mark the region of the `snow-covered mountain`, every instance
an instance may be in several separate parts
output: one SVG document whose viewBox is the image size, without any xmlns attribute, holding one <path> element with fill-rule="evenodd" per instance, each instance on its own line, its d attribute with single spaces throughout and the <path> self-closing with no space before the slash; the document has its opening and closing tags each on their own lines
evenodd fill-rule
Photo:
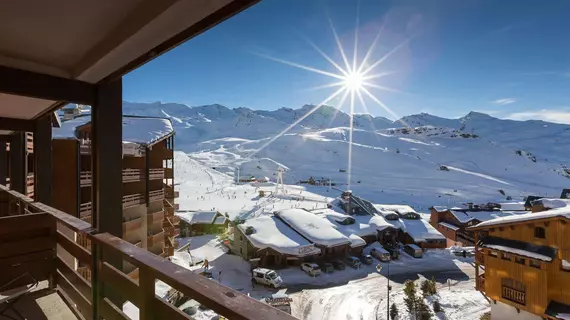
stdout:
<svg viewBox="0 0 570 320">
<path fill-rule="evenodd" d="M 472 112 L 458 119 L 447 119 L 423 113 L 404 117 L 396 121 L 365 115 L 356 116 L 353 136 L 352 169 L 348 166 L 349 115 L 332 107 L 321 107 L 289 132 L 258 152 L 264 146 L 278 133 L 305 115 L 313 106 L 307 105 L 297 109 L 282 108 L 274 111 L 261 111 L 244 108 L 230 109 L 220 105 L 189 107 L 181 104 L 141 103 L 124 102 L 124 114 L 168 117 L 172 119 L 176 132 L 176 149 L 186 152 L 192 157 L 223 172 L 232 172 L 238 167 L 242 169 L 242 175 L 273 176 L 278 163 L 288 168 L 285 179 L 289 182 L 305 181 L 311 177 L 329 179 L 340 189 L 345 189 L 350 171 L 350 188 L 361 195 L 377 202 L 409 203 L 425 210 L 429 205 L 455 203 L 466 201 L 500 201 L 509 196 L 516 200 L 528 194 L 559 195 L 562 188 L 570 186 L 570 171 L 564 166 L 568 165 L 570 126 L 533 120 L 524 122 L 498 119 L 482 113 Z M 323 188 L 317 192 L 328 192 Z"/>
</svg>

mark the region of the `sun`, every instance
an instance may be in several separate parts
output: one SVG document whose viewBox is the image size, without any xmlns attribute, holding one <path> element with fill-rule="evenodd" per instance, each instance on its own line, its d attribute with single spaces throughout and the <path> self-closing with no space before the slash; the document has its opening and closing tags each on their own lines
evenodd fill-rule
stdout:
<svg viewBox="0 0 570 320">
<path fill-rule="evenodd" d="M 347 89 L 353 92 L 358 91 L 363 88 L 364 84 L 364 76 L 362 73 L 358 72 L 352 72 L 345 76 L 343 82 L 343 86 Z"/>
</svg>

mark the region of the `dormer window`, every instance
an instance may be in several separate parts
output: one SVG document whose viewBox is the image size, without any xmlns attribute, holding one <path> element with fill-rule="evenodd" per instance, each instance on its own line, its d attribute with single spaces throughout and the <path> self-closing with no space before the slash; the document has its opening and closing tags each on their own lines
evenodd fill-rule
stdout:
<svg viewBox="0 0 570 320">
<path fill-rule="evenodd" d="M 535 227 L 534 233 L 536 238 L 546 239 L 545 238 L 545 229 L 541 227 Z"/>
</svg>

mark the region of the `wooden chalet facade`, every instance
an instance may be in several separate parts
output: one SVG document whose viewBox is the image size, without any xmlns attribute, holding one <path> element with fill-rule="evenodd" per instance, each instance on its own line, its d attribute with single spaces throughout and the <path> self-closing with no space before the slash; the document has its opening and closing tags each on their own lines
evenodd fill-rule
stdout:
<svg viewBox="0 0 570 320">
<path fill-rule="evenodd" d="M 473 232 L 467 230 L 467 228 L 482 221 L 468 217 L 463 218 L 454 213 L 451 209 L 438 207 L 430 207 L 430 224 L 435 228 L 454 244 L 469 246 L 474 245 L 474 237 Z"/>
<path fill-rule="evenodd" d="M 570 210 L 547 211 L 539 213 L 529 213 L 519 216 L 496 219 L 468 228 L 476 237 L 476 288 L 491 301 L 492 319 L 507 319 L 520 317 L 526 319 L 567 319 L 561 315 L 570 313 Z"/>
<path fill-rule="evenodd" d="M 129 116 L 123 116 L 122 197 L 122 239 L 162 257 L 172 256 L 177 245 L 174 237 L 178 235 L 176 228 L 178 221 L 174 215 L 173 202 L 167 200 L 165 190 L 168 186 L 163 182 L 168 179 L 173 183 L 173 169 L 167 165 L 172 162 L 174 132 L 168 119 Z M 54 207 L 73 215 L 91 224 L 92 220 L 92 207 L 91 194 L 92 181 L 91 124 L 89 115 L 62 122 L 62 129 L 56 129 L 52 140 L 53 156 L 53 173 L 52 202 Z M 129 141 L 129 135 L 133 137 L 133 129 L 127 126 L 136 126 L 137 133 L 142 134 L 145 129 L 152 130 L 154 123 L 164 127 L 164 134 L 156 137 L 149 141 Z M 134 266 L 127 263 L 122 267 L 124 272 L 137 276 Z M 89 249 L 91 244 L 81 238 L 77 240 Z M 83 270 L 80 265 L 78 270 Z"/>
</svg>

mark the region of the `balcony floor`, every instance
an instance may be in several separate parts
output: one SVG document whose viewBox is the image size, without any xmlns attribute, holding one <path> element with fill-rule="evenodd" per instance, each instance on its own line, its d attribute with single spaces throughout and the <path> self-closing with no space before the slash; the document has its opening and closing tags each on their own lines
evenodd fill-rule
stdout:
<svg viewBox="0 0 570 320">
<path fill-rule="evenodd" d="M 36 290 L 25 296 L 15 303 L 14 308 L 20 312 L 26 319 L 43 320 L 41 319 L 75 320 L 77 319 L 56 291 L 47 289 L 47 281 L 41 282 Z M 11 310 L 6 312 L 6 314 L 17 319 L 19 317 Z M 4 316 L 0 316 L 0 320 L 10 320 L 10 318 Z M 4 308 L 4 304 L 0 305 L 0 309 Z"/>
</svg>

